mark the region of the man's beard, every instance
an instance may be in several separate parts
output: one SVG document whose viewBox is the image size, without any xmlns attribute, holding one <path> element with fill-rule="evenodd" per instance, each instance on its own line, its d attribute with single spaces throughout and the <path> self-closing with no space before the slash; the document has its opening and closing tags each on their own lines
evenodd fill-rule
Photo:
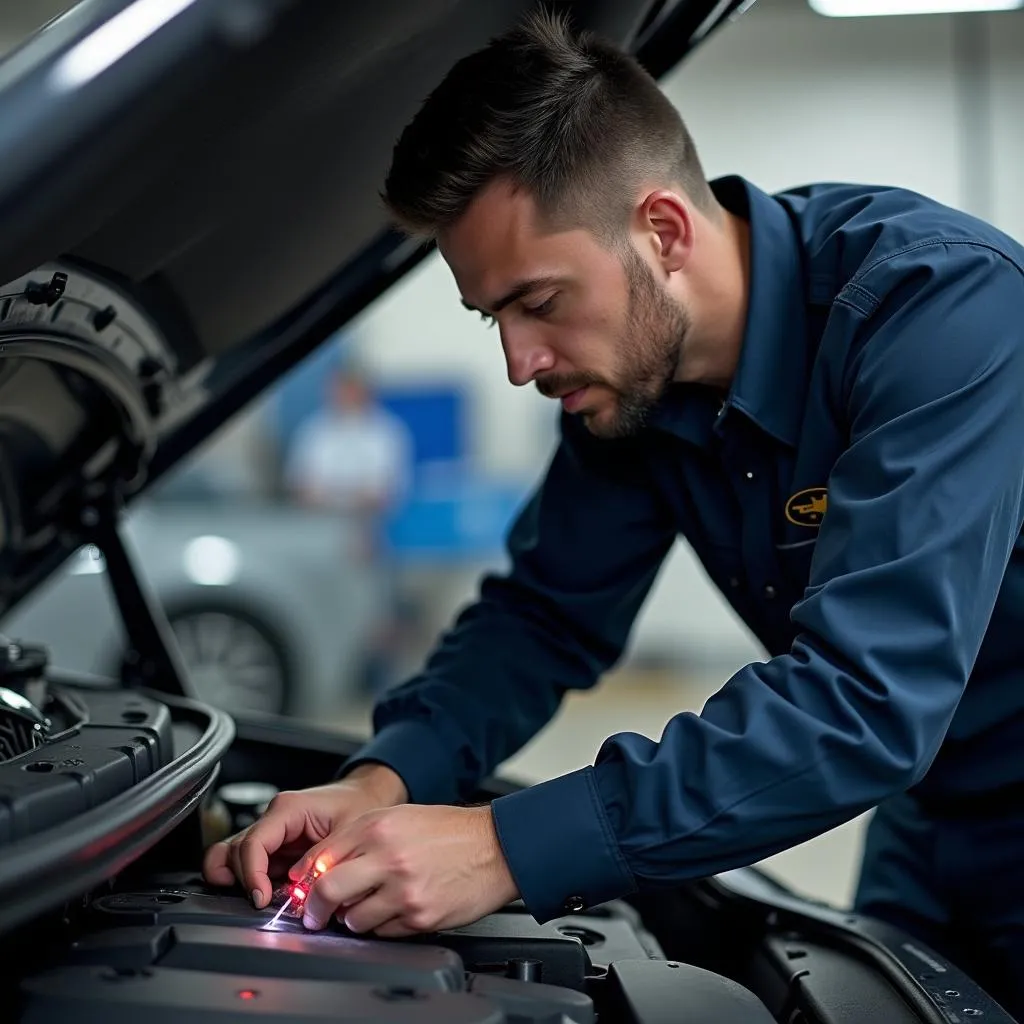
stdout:
<svg viewBox="0 0 1024 1024">
<path fill-rule="evenodd" d="M 581 414 L 594 436 L 609 439 L 627 437 L 640 432 L 677 370 L 684 340 L 690 326 L 690 320 L 685 310 L 671 299 L 659 285 L 649 267 L 630 244 L 622 257 L 628 285 L 628 305 L 622 337 L 619 344 L 620 368 L 614 381 L 591 374 L 570 374 L 545 378 L 537 384 L 542 393 L 552 395 L 591 385 L 602 385 L 614 390 L 617 407 L 609 420 L 585 412 Z"/>
<path fill-rule="evenodd" d="M 686 310 L 671 299 L 659 285 L 649 267 L 630 244 L 623 259 L 629 288 L 629 304 L 621 351 L 624 357 L 620 379 L 613 384 L 618 396 L 618 408 L 612 422 L 593 432 L 604 437 L 624 437 L 637 433 L 645 424 L 650 413 L 677 372 L 684 342 L 690 323 Z"/>
</svg>

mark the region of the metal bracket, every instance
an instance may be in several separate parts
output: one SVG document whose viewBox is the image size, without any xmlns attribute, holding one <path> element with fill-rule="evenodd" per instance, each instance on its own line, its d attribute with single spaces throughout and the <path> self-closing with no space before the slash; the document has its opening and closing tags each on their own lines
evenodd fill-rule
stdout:
<svg viewBox="0 0 1024 1024">
<path fill-rule="evenodd" d="M 124 625 L 127 643 L 121 679 L 127 686 L 148 688 L 181 696 L 193 696 L 173 632 L 162 608 L 136 564 L 118 528 L 118 509 L 112 500 L 104 504 L 94 503 L 87 505 L 82 512 L 82 522 L 90 543 L 94 543 L 104 556 L 109 583 Z"/>
</svg>

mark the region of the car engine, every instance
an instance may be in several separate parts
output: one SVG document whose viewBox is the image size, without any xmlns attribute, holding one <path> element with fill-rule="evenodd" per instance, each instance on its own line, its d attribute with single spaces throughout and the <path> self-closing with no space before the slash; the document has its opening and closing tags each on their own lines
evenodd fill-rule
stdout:
<svg viewBox="0 0 1024 1024">
<path fill-rule="evenodd" d="M 966 1019 L 972 1009 L 994 1024 L 1011 1020 L 963 974 L 919 948 L 900 965 L 893 956 L 900 940 L 863 921 L 814 906 L 752 877 L 731 893 L 714 879 L 693 888 L 693 918 L 662 897 L 639 903 L 616 901 L 539 925 L 519 901 L 473 924 L 401 941 L 354 935 L 336 922 L 318 933 L 305 930 L 298 916 L 279 912 L 291 886 L 261 911 L 240 891 L 208 886 L 199 871 L 205 845 L 250 823 L 277 791 L 320 782 L 356 743 L 287 720 L 233 723 L 226 714 L 191 699 L 47 669 L 44 649 L 4 639 L 0 649 L 0 964 L 0 1021 L 46 1024 L 76 1020 L 108 1024 L 235 1021 L 444 1022 L 451 1024 L 684 1024 L 697 1021 L 804 1024 L 869 1020 L 905 1022 Z"/>
<path fill-rule="evenodd" d="M 9 932 L 4 960 L 14 971 L 20 1009 L 14 1020 L 37 1023 L 77 1019 L 99 1022 L 268 1020 L 494 1022 L 588 1024 L 596 1020 L 652 1021 L 670 1018 L 645 1008 L 662 1003 L 673 1019 L 772 1021 L 769 1011 L 751 992 L 724 977 L 667 959 L 635 909 L 618 902 L 540 925 L 518 903 L 468 926 L 409 941 L 384 941 L 354 936 L 337 924 L 323 932 L 309 933 L 295 916 L 278 914 L 279 902 L 261 911 L 238 892 L 207 887 L 197 869 L 196 826 L 203 840 L 245 824 L 274 787 L 258 783 L 208 786 L 187 817 L 139 858 L 81 892 L 78 885 L 117 866 L 105 857 L 132 831 L 142 847 L 165 831 L 152 817 L 114 833 L 71 850 L 65 826 L 108 805 L 131 800 L 134 790 L 175 768 L 188 743 L 197 739 L 199 708 L 174 707 L 141 692 L 46 685 L 44 651 L 8 643 L 0 716 L 4 755 L 0 770 L 0 836 L 8 851 L 0 880 Z M 19 852 L 36 849 L 26 876 L 12 877 Z M 191 844 L 186 870 L 165 870 Z"/>
</svg>

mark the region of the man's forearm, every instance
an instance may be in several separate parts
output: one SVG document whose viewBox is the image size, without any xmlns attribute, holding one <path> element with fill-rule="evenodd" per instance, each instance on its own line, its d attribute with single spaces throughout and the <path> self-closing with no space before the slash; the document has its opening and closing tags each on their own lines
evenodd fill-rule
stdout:
<svg viewBox="0 0 1024 1024">
<path fill-rule="evenodd" d="M 409 796 L 408 789 L 400 776 L 388 766 L 377 762 L 362 763 L 344 776 L 347 781 L 357 782 L 372 793 L 382 806 L 392 806 L 408 802 Z"/>
<path fill-rule="evenodd" d="M 591 688 L 623 652 L 634 617 L 676 535 L 649 487 L 646 471 L 637 460 L 601 449 L 584 453 L 576 445 L 589 443 L 579 436 L 560 445 L 543 485 L 522 510 L 509 534 L 510 572 L 482 580 L 479 600 L 467 608 L 437 645 L 420 675 L 385 695 L 374 711 L 374 737 L 359 755 L 362 760 L 388 763 L 404 780 L 413 802 L 453 802 L 470 796 L 480 780 L 529 742 L 557 711 L 566 691 Z M 592 504 L 603 509 L 602 517 L 565 515 L 565 509 Z M 565 422 L 566 432 L 587 431 Z"/>
<path fill-rule="evenodd" d="M 597 658 L 555 622 L 548 625 L 535 608 L 532 615 L 494 599 L 503 582 L 493 581 L 483 589 L 488 598 L 470 608 L 440 643 L 420 675 L 385 695 L 374 710 L 374 738 L 358 756 L 386 763 L 404 778 L 414 802 L 452 802 L 468 797 L 482 778 L 519 750 L 547 724 L 557 710 L 566 690 L 591 688 L 601 672 Z"/>
</svg>

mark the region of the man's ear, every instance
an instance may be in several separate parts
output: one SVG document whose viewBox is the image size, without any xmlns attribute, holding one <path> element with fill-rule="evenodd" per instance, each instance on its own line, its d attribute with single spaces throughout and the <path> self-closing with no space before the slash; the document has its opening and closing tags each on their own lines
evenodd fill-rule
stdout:
<svg viewBox="0 0 1024 1024">
<path fill-rule="evenodd" d="M 688 261 L 693 249 L 695 224 L 688 203 L 682 196 L 669 190 L 658 190 L 648 194 L 636 210 L 637 226 L 654 257 L 665 273 L 672 273 L 683 269 Z"/>
</svg>

